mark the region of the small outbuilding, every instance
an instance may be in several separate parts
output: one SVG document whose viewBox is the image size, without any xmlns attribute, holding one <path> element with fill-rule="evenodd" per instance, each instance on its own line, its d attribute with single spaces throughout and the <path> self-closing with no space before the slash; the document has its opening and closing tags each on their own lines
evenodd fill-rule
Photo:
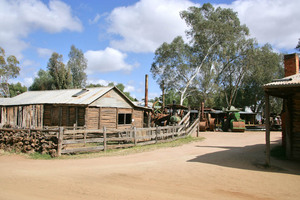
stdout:
<svg viewBox="0 0 300 200">
<path fill-rule="evenodd" d="M 12 98 L 0 98 L 0 127 L 9 126 L 9 127 L 30 128 L 34 127 L 39 128 L 55 126 L 62 126 L 67 127 L 74 126 L 84 126 L 88 129 L 100 129 L 104 127 L 120 129 L 127 128 L 133 126 L 139 128 L 144 127 L 144 122 L 148 122 L 147 118 L 151 109 L 145 107 L 137 106 L 118 89 L 115 87 L 100 87 L 96 88 L 74 89 L 39 91 L 29 91 Z"/>
<path fill-rule="evenodd" d="M 283 134 L 282 143 L 285 148 L 286 152 L 286 156 L 291 159 L 300 160 L 300 85 L 299 62 L 299 55 L 295 54 L 284 55 L 285 77 L 281 79 L 275 80 L 272 82 L 267 84 L 263 87 L 265 92 L 266 106 L 266 135 L 267 157 L 267 165 L 270 161 L 270 117 L 269 100 L 269 96 L 279 97 L 283 99 L 283 107 L 281 116 L 282 120 L 282 130 Z"/>
</svg>

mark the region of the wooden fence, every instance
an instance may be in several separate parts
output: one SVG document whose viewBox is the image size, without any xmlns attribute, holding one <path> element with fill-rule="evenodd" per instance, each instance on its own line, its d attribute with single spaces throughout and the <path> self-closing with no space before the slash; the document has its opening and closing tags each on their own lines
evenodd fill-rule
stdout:
<svg viewBox="0 0 300 200">
<path fill-rule="evenodd" d="M 196 119 L 193 124 L 189 127 L 189 117 L 184 117 L 180 123 L 180 125 L 167 126 L 150 128 L 132 128 L 120 130 L 121 129 L 107 129 L 104 127 L 103 129 L 91 130 L 87 129 L 81 130 L 69 130 L 62 127 L 59 129 L 58 140 L 58 144 L 57 155 L 72 153 L 83 152 L 87 152 L 98 151 L 110 149 L 123 148 L 135 146 L 153 144 L 163 142 L 170 141 L 184 137 L 194 132 L 197 128 L 199 123 L 199 119 Z"/>
<path fill-rule="evenodd" d="M 63 154 L 82 152 L 100 151 L 102 150 L 131 147 L 134 146 L 152 144 L 170 141 L 190 135 L 197 130 L 197 137 L 199 133 L 199 118 L 190 124 L 190 113 L 188 112 L 177 125 L 148 128 L 136 128 L 134 127 L 121 130 L 119 129 L 106 129 L 106 128 L 94 130 L 86 129 L 86 127 L 52 127 L 40 129 L 0 129 L 0 148 L 9 150 L 13 150 L 25 152 L 30 152 L 34 151 L 44 153 L 49 153 L 53 156 L 59 156 Z"/>
</svg>

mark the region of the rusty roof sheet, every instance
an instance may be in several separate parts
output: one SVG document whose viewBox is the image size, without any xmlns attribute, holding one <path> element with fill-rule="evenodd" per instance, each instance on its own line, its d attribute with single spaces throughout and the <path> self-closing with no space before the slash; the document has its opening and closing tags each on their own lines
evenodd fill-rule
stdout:
<svg viewBox="0 0 300 200">
<path fill-rule="evenodd" d="M 0 98 L 0 105 L 8 106 L 19 105 L 42 104 L 65 104 L 84 105 L 88 105 L 90 104 L 115 87 L 96 87 L 98 88 L 76 89 L 53 90 L 43 91 L 29 91 L 21 94 L 12 98 Z"/>
<path fill-rule="evenodd" d="M 297 74 L 280 79 L 275 80 L 272 82 L 264 85 L 263 87 L 266 88 L 274 88 L 291 87 L 300 87 L 300 73 Z"/>
</svg>

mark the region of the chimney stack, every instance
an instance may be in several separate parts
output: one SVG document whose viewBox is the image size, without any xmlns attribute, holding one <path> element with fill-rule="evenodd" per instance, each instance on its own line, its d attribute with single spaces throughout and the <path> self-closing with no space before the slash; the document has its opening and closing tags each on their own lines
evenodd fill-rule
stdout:
<svg viewBox="0 0 300 200">
<path fill-rule="evenodd" d="M 284 55 L 284 67 L 285 77 L 293 75 L 299 73 L 299 58 L 298 54 L 295 53 L 293 54 Z"/>
<path fill-rule="evenodd" d="M 148 76 L 146 73 L 145 78 L 145 107 L 148 107 Z"/>
</svg>

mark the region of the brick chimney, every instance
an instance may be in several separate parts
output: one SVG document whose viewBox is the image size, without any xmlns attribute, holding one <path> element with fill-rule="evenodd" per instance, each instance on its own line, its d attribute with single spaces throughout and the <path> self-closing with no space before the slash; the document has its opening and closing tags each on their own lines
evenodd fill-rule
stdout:
<svg viewBox="0 0 300 200">
<path fill-rule="evenodd" d="M 293 75 L 299 73 L 299 58 L 298 54 L 295 53 L 293 54 L 284 55 L 284 65 L 285 67 L 284 66 L 285 77 Z"/>
</svg>

